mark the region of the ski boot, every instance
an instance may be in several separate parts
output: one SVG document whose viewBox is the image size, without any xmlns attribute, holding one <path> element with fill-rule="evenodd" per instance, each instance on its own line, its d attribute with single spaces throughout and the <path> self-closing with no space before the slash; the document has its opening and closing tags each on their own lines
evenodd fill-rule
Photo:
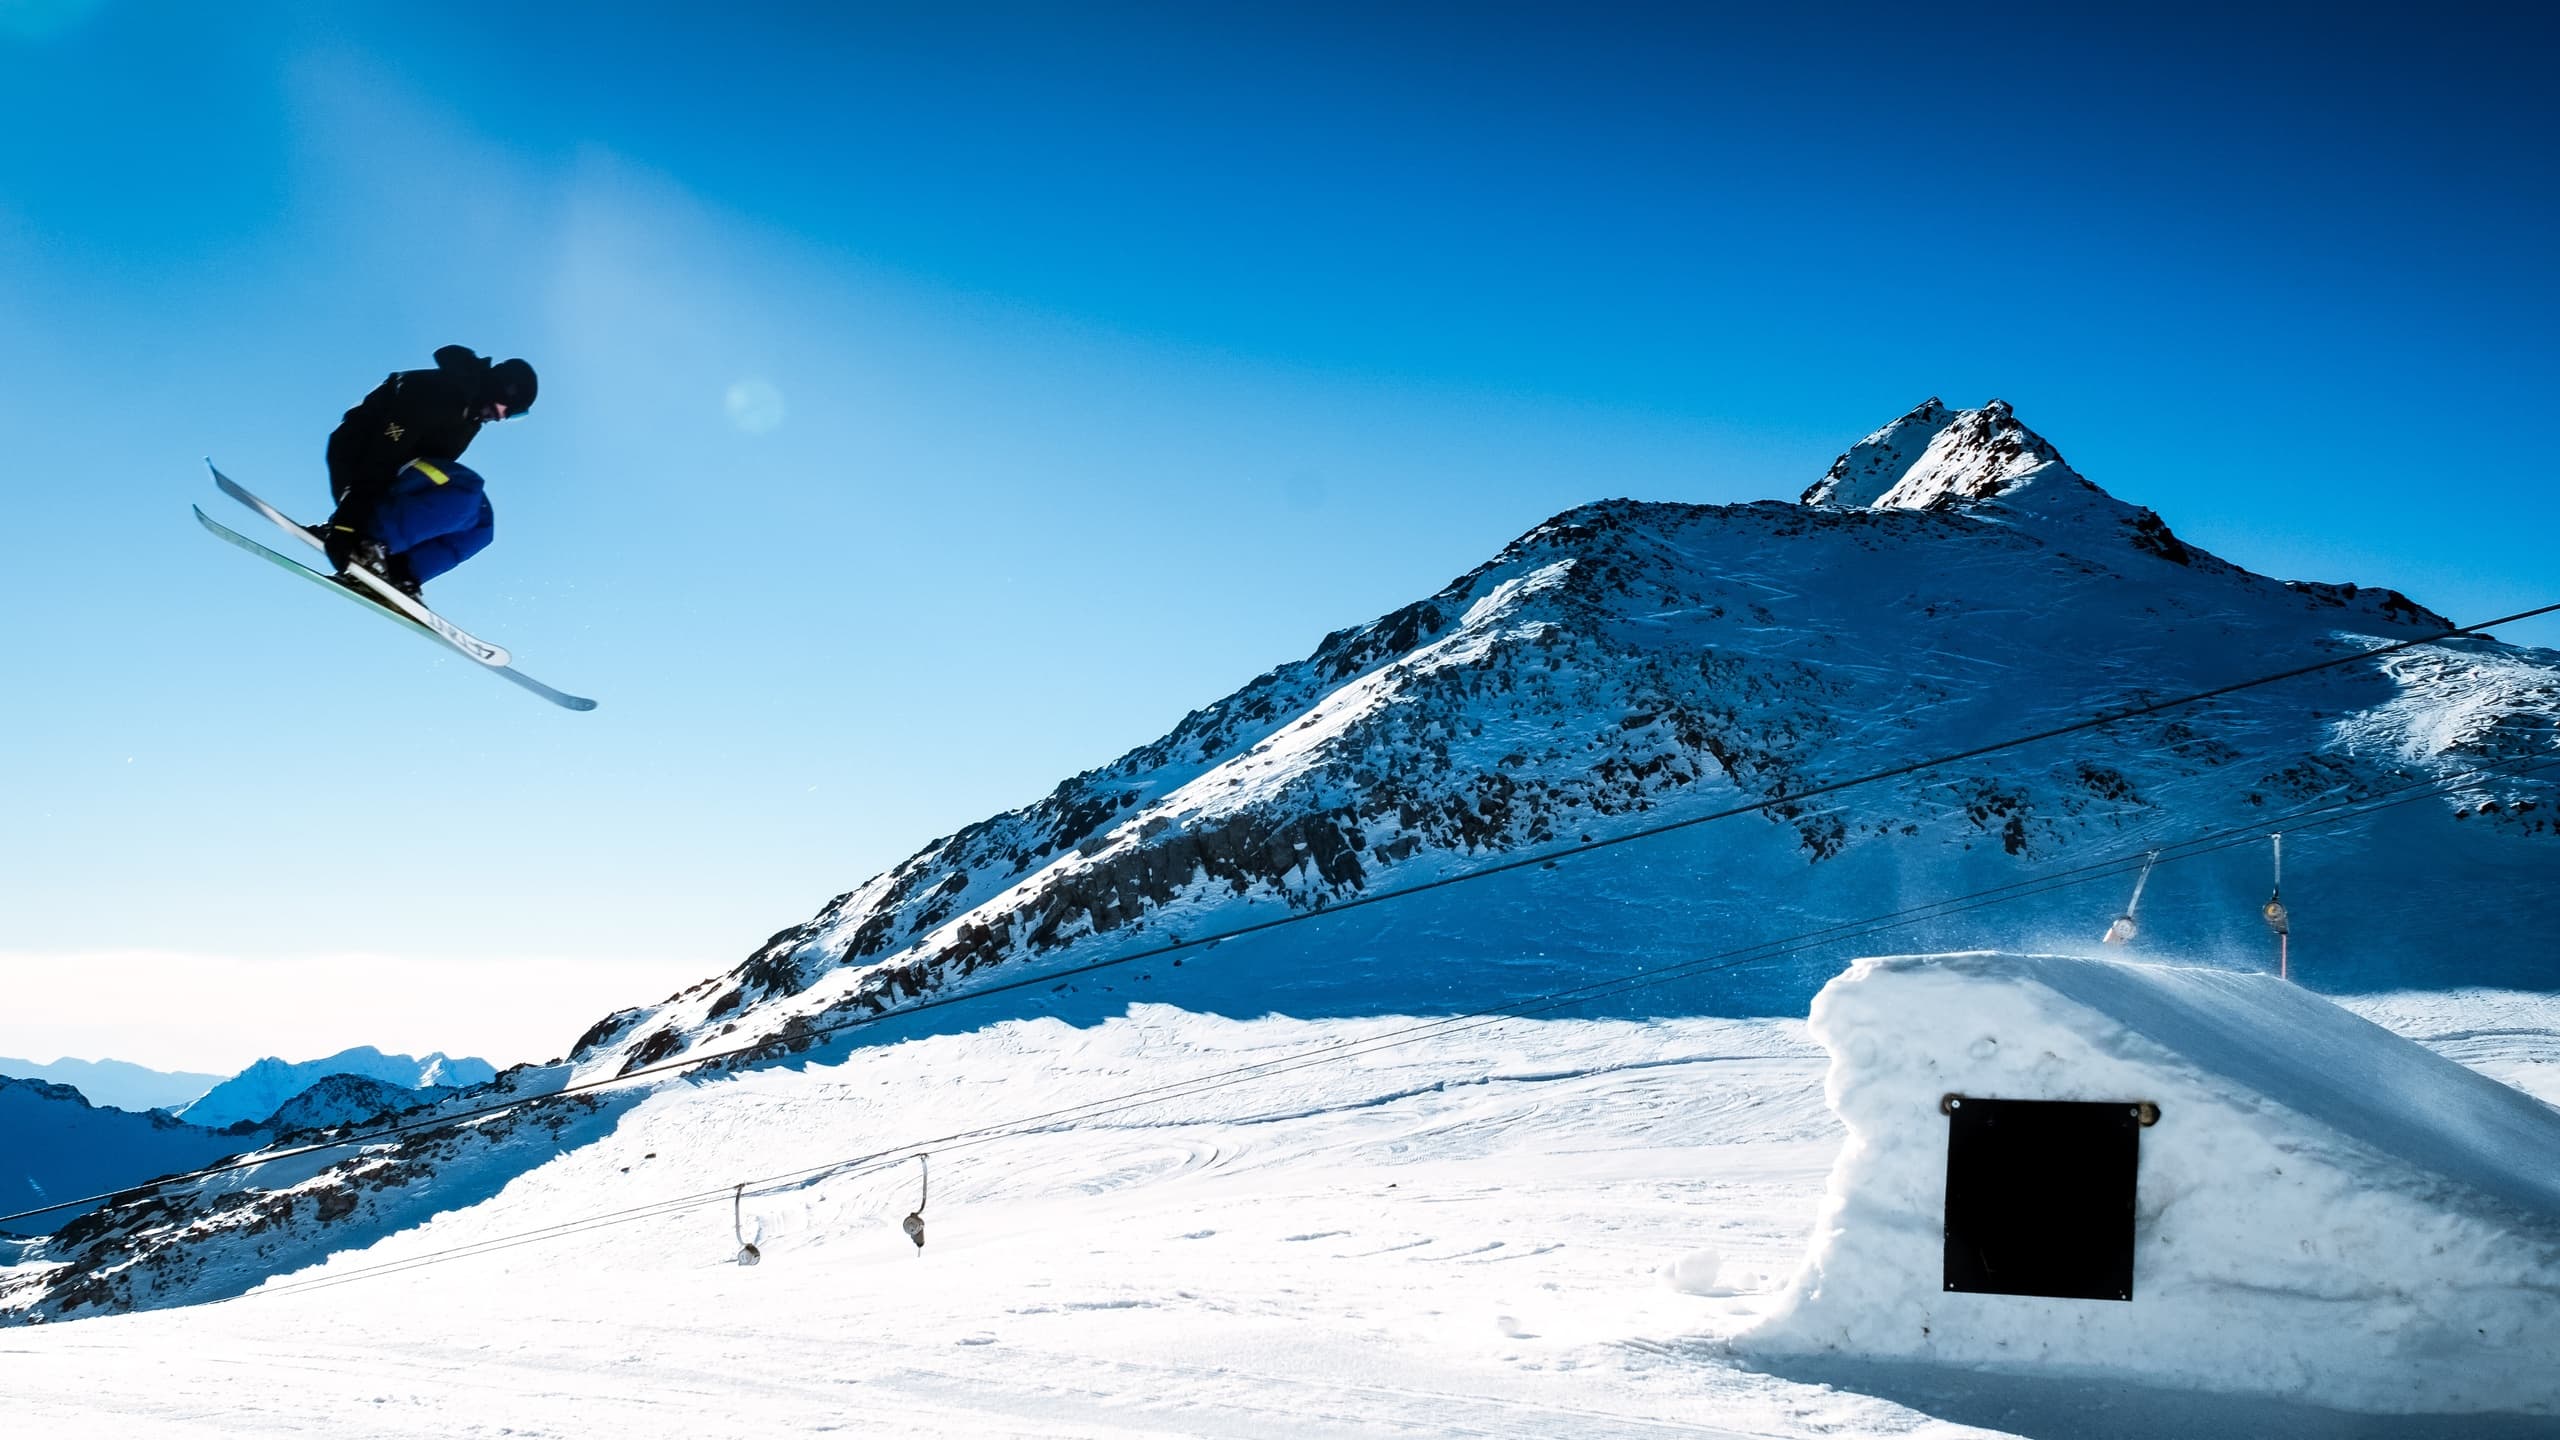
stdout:
<svg viewBox="0 0 2560 1440">
<path fill-rule="evenodd" d="M 330 527 L 323 535 L 329 558 L 338 568 L 337 583 L 378 604 L 386 604 L 375 589 L 352 577 L 352 570 L 362 568 L 412 599 L 421 599 L 421 585 L 409 568 L 404 557 L 387 553 L 381 543 L 358 538 L 349 532 Z"/>
</svg>

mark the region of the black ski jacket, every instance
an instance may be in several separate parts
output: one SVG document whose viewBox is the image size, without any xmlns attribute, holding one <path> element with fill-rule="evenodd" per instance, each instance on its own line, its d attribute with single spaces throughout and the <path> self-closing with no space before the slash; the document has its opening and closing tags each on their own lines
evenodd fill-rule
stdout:
<svg viewBox="0 0 2560 1440">
<path fill-rule="evenodd" d="M 493 362 L 463 346 L 448 345 L 433 352 L 437 368 L 393 373 L 346 414 L 327 442 L 326 455 L 333 495 L 341 515 L 362 515 L 385 491 L 402 466 L 415 459 L 458 459 L 479 432 L 482 382 Z"/>
</svg>

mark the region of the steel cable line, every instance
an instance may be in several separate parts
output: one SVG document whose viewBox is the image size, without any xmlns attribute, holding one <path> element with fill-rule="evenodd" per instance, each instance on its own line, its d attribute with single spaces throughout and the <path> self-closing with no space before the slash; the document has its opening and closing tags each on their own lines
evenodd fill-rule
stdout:
<svg viewBox="0 0 2560 1440">
<path fill-rule="evenodd" d="M 2560 768 L 2560 760 L 2503 771 L 2487 768 L 2424 780 L 2358 797 L 2322 802 L 2223 831 L 1914 906 L 1644 970 L 1628 972 L 1358 1040 L 1340 1041 L 1308 1057 L 1287 1057 L 1219 1075 L 1255 1079 L 1264 1066 L 1296 1068 L 1298 1061 L 1343 1058 L 1415 1039 L 1431 1038 L 1489 1023 L 1570 1008 L 1679 980 L 1786 958 L 1879 933 L 2129 874 L 2156 851 L 2166 861 L 2189 859 L 2257 843 L 2272 823 L 2297 833 L 2336 824 L 2404 804 L 2436 797 L 2492 774 L 2514 778 Z M 1174 1082 L 1138 1094 L 1152 1097 L 1194 1082 Z"/>
<path fill-rule="evenodd" d="M 899 1155 L 918 1149 L 945 1150 L 1079 1119 L 1206 1092 L 1232 1084 L 1584 1004 L 1697 976 L 1787 958 L 1810 950 L 1930 920 L 2122 876 L 2142 864 L 2147 851 L 2053 873 L 2024 886 L 2014 883 L 1935 903 L 1651 969 L 1624 973 L 1563 991 L 1548 992 L 1358 1040 L 1334 1042 L 1312 1051 L 1166 1084 L 880 1152 Z M 2341 809 L 2338 801 L 2275 819 L 2296 832 L 2332 825 L 2443 793 L 2449 782 L 2437 781 L 2405 788 L 2425 791 L 2317 818 L 2317 811 Z M 2164 864 L 2256 844 L 2265 834 L 2262 822 L 2157 848 Z M 837 1166 L 868 1164 L 875 1156 L 868 1156 L 747 1182 L 751 1188 L 819 1176 Z M 2560 769 L 2558 761 L 2509 772 L 2518 775 Z"/>
<path fill-rule="evenodd" d="M 2119 877 L 2137 868 L 2155 851 L 2164 865 L 2256 844 L 2274 823 L 2298 834 L 2443 795 L 2482 778 L 2518 778 L 2560 770 L 2560 761 L 2525 757 L 2354 797 L 2324 801 L 2238 826 L 1931 903 L 1598 981 L 1310 1050 L 886 1148 L 843 1159 L 388 1262 L 345 1274 L 263 1287 L 228 1299 L 288 1294 L 375 1278 L 598 1229 L 680 1214 L 746 1193 L 762 1198 L 835 1178 L 853 1179 L 902 1167 L 919 1151 L 942 1153 L 1013 1139 L 1301 1070 L 1577 1006 L 1671 982 L 1772 961 L 1871 934 Z"/>
<path fill-rule="evenodd" d="M 265 1286 L 210 1302 L 218 1304 L 333 1287 L 429 1267 L 567 1237 L 579 1233 L 683 1213 L 731 1197 L 732 1190 L 724 1189 L 704 1195 L 679 1197 L 597 1215 L 396 1260 L 342 1274 Z"/>
<path fill-rule="evenodd" d="M 832 1178 L 857 1178 L 900 1168 L 918 1149 L 942 1153 L 1014 1138 L 1299 1069 L 1586 1002 L 1587 997 L 1480 1012 L 1302 1054 L 1074 1106 L 735 1185 L 399 1260 L 343 1275 L 263 1288 L 230 1299 L 293 1293 L 370 1279 L 637 1221 L 668 1217 L 713 1204 L 753 1187 L 759 1198 Z M 1660 982 L 1674 970 L 1703 973 L 1755 963 L 1746 958 L 1713 965 L 1692 961 L 1666 970 L 1621 977 L 1629 991 Z M 2129 858 L 2087 868 L 2099 872 L 2047 886 L 2033 893 L 2070 887 L 2129 872 L 2136 862 Z M 2254 843 L 2261 835 L 2254 825 L 2202 849 L 2189 849 L 2182 860 Z M 2327 820 L 2286 820 L 2297 831 L 2427 797 L 2419 795 Z M 1968 910 L 2022 896 L 1977 898 Z M 2516 773 L 2531 773 L 2559 767 L 2547 765 Z M 1785 952 L 1760 959 L 1785 958 Z"/>
<path fill-rule="evenodd" d="M 96 1203 L 141 1197 L 171 1185 L 467 1121 L 624 1083 L 766 1052 L 795 1053 L 805 1043 L 935 1010 L 1195 949 L 1357 909 L 1410 897 L 1723 820 L 1738 818 L 2064 736 L 2169 711 L 2218 697 L 2485 631 L 2560 610 L 2556 603 L 2165 699 L 2116 709 L 2067 724 L 1594 840 L 1577 842 L 1417 883 L 1372 892 L 1194 938 L 1187 938 L 960 992 L 923 997 L 901 1007 L 847 1018 L 785 1036 L 687 1056 L 526 1096 L 253 1157 L 245 1157 L 127 1187 L 0 1215 L 0 1223 Z"/>
</svg>

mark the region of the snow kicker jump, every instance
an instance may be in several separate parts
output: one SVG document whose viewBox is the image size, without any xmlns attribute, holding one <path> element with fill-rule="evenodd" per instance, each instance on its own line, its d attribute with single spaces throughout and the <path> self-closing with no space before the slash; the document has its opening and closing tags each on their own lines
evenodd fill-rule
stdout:
<svg viewBox="0 0 2560 1440">
<path fill-rule="evenodd" d="M 2560 1144 L 2560 1114 L 2533 1097 L 2272 975 L 2162 964 L 1979 953 L 1862 959 L 1828 984 L 1811 1006 L 1810 1032 L 1833 1056 L 1825 1092 L 1852 1139 L 1837 1158 L 1807 1261 L 1778 1310 L 1736 1346 L 1772 1358 L 1914 1363 L 1988 1372 L 2063 1374 L 2384 1414 L 2550 1413 L 2560 1386 L 2560 1184 L 2547 1159 Z M 1997 1234 L 1980 1229 L 1962 1117 L 1984 1106 L 2063 1105 L 2121 1114 L 2137 1101 L 2146 1113 L 2109 1214 L 2069 1214 L 2086 1180 L 2038 1128 L 2010 1142 L 2038 1147 L 1989 1208 L 2008 1222 Z M 2121 1277 L 2102 1291 L 1984 1281 L 1966 1271 L 2051 1272 L 2111 1225 Z"/>
<path fill-rule="evenodd" d="M 567 694 L 512 668 L 510 654 L 505 648 L 476 637 L 359 565 L 338 576 L 318 570 L 228 528 L 195 506 L 196 519 L 216 536 L 469 658 L 511 682 L 567 710 L 590 711 L 598 705 L 593 699 Z M 323 540 L 223 474 L 207 460 L 217 487 L 314 551 L 326 551 Z"/>
</svg>

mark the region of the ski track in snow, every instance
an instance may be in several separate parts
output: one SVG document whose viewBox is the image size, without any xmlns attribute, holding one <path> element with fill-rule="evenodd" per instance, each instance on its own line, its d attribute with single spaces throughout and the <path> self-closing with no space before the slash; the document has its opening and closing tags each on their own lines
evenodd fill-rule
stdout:
<svg viewBox="0 0 2560 1440">
<path fill-rule="evenodd" d="M 1821 1098 L 1825 1059 L 1797 1020 L 1517 1021 L 935 1155 L 922 1254 L 895 1227 L 917 1200 L 916 1165 L 820 1179 L 744 1202 L 764 1263 L 737 1267 L 729 1201 L 322 1290 L 284 1288 L 523 1231 L 1383 1033 L 1409 1021 L 1229 1020 L 1149 1005 L 1096 1027 L 1032 1020 L 856 1051 L 840 1062 L 662 1086 L 603 1136 L 523 1174 L 489 1198 L 231 1303 L 0 1331 L 0 1377 L 13 1435 L 704 1436 L 778 1434 L 1347 1437 L 2551 1434 L 2538 1422 L 2380 1423 L 2264 1404 L 1878 1370 L 1872 1392 L 1755 1372 L 1721 1346 L 1767 1311 L 1797 1265 L 1842 1133 Z M 2469 992 L 2365 997 L 2355 1009 L 2552 1101 L 2560 1095 L 2560 1003 L 2546 996 Z"/>
</svg>

